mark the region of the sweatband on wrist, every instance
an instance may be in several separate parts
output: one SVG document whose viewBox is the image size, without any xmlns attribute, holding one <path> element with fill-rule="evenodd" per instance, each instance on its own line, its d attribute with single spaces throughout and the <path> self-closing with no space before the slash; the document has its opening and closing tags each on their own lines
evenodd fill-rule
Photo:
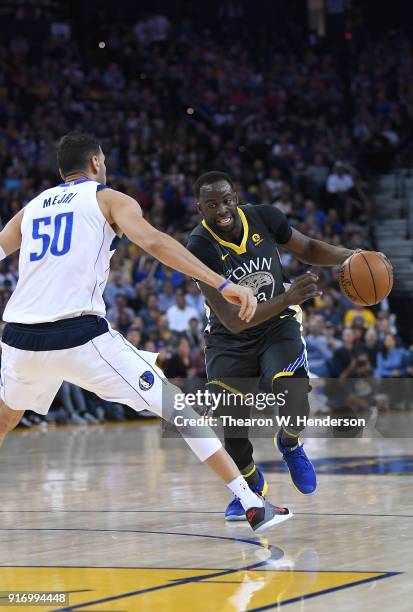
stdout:
<svg viewBox="0 0 413 612">
<path fill-rule="evenodd" d="M 6 254 L 2 247 L 0 245 L 0 261 L 6 258 Z"/>
<path fill-rule="evenodd" d="M 222 292 L 223 289 L 231 283 L 231 281 L 227 279 L 216 289 L 220 292 Z"/>
</svg>

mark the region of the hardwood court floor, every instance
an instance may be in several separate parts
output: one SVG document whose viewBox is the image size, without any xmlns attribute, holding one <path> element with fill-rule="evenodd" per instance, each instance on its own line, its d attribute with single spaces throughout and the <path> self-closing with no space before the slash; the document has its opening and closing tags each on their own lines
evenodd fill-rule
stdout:
<svg viewBox="0 0 413 612">
<path fill-rule="evenodd" d="M 70 603 L 15 609 L 44 610 L 202 612 L 286 609 L 303 612 L 336 612 L 386 610 L 411 612 L 413 608 L 413 458 L 410 440 L 373 439 L 339 440 L 307 440 L 307 450 L 317 466 L 320 486 L 316 495 L 307 498 L 296 493 L 269 440 L 260 440 L 256 458 L 264 467 L 270 486 L 268 497 L 276 504 L 291 506 L 295 518 L 265 533 L 265 537 L 255 536 L 246 524 L 225 524 L 222 513 L 230 498 L 228 492 L 194 457 L 181 441 L 160 439 L 159 425 L 147 423 L 122 426 L 61 428 L 56 430 L 23 432 L 11 435 L 0 452 L 0 591 L 69 591 Z"/>
</svg>

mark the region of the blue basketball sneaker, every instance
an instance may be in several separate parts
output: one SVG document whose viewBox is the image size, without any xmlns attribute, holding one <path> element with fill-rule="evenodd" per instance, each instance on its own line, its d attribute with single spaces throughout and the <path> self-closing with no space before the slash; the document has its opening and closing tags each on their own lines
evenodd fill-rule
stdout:
<svg viewBox="0 0 413 612">
<path fill-rule="evenodd" d="M 292 447 L 282 444 L 281 439 L 281 430 L 275 438 L 274 442 L 283 456 L 283 458 L 288 467 L 291 479 L 294 486 L 300 493 L 307 495 L 314 493 L 317 486 L 316 474 L 313 466 L 306 454 L 303 448 L 303 444 L 299 439 L 296 445 Z"/>
<path fill-rule="evenodd" d="M 235 496 L 229 504 L 226 509 L 225 514 L 225 521 L 241 521 L 246 520 L 246 516 L 245 511 L 243 507 L 239 498 Z M 259 476 L 259 482 L 253 485 L 249 485 L 249 487 L 253 492 L 263 496 L 267 493 L 268 489 L 268 485 L 263 474 L 260 469 L 256 465 L 256 470 Z"/>
</svg>

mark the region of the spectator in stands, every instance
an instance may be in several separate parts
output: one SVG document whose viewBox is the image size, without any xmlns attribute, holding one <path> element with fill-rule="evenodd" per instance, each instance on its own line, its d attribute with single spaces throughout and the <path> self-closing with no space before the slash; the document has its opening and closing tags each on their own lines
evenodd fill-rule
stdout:
<svg viewBox="0 0 413 612">
<path fill-rule="evenodd" d="M 166 314 L 170 330 L 177 332 L 185 332 L 189 330 L 189 323 L 192 318 L 199 319 L 198 312 L 192 307 L 187 305 L 185 299 L 185 294 L 182 288 L 179 288 L 176 293 L 176 303 L 168 309 Z"/>
<path fill-rule="evenodd" d="M 363 319 L 360 317 L 355 317 L 351 326 L 354 334 L 354 349 L 359 350 L 364 349 L 364 345 L 365 325 Z"/>
<path fill-rule="evenodd" d="M 326 216 L 324 212 L 316 207 L 316 205 L 314 201 L 310 199 L 306 199 L 304 203 L 304 209 L 301 214 L 301 216 L 304 222 L 314 221 L 318 229 L 318 230 L 322 230 L 324 226 Z"/>
<path fill-rule="evenodd" d="M 377 356 L 380 348 L 380 344 L 378 339 L 378 335 L 375 327 L 371 326 L 366 331 L 364 339 L 365 346 L 365 350 L 368 356 L 373 372 L 377 367 Z"/>
<path fill-rule="evenodd" d="M 105 301 L 108 307 L 111 307 L 114 303 L 117 295 L 123 295 L 127 299 L 133 298 L 135 294 L 135 290 L 127 281 L 123 272 L 119 270 L 114 270 L 108 283 L 105 289 L 104 296 Z"/>
<path fill-rule="evenodd" d="M 175 346 L 177 342 L 177 333 L 171 330 L 169 326 L 169 321 L 167 315 L 162 315 L 158 320 L 158 339 L 160 343 L 169 347 Z"/>
<path fill-rule="evenodd" d="M 308 166 L 305 173 L 309 184 L 309 191 L 313 200 L 319 201 L 321 197 L 323 189 L 324 189 L 328 178 L 329 172 L 327 165 L 324 163 L 323 156 L 319 154 L 315 154 L 313 163 Z"/>
<path fill-rule="evenodd" d="M 344 325 L 351 325 L 355 319 L 361 319 L 366 327 L 369 327 L 375 324 L 376 320 L 374 313 L 370 309 L 363 306 L 354 304 L 353 308 L 347 310 L 344 316 Z"/>
<path fill-rule="evenodd" d="M 337 162 L 334 167 L 333 171 L 328 177 L 326 187 L 330 203 L 335 209 L 341 213 L 341 217 L 347 221 L 351 219 L 350 213 L 352 209 L 352 205 L 349 199 L 350 197 L 350 193 L 354 186 L 354 182 L 351 173 L 345 168 L 341 162 Z"/>
<path fill-rule="evenodd" d="M 274 200 L 273 204 L 286 215 L 289 215 L 292 209 L 292 198 L 291 189 L 288 185 L 284 185 L 280 194 L 277 199 Z"/>
<path fill-rule="evenodd" d="M 331 230 L 331 236 L 337 235 L 342 236 L 344 229 L 344 227 L 339 218 L 338 211 L 332 208 L 328 210 L 328 211 L 324 227 L 324 233 L 326 230 L 326 225 L 328 225 Z"/>
<path fill-rule="evenodd" d="M 145 257 L 141 257 L 137 260 L 133 270 L 133 278 L 136 283 L 141 283 L 141 282 L 152 278 L 154 273 L 154 268 L 156 264 L 152 258 L 144 256 Z"/>
<path fill-rule="evenodd" d="M 312 315 L 308 323 L 309 334 L 307 335 L 306 340 L 308 359 L 310 371 L 318 376 L 323 377 L 328 376 L 328 368 L 327 361 L 332 357 L 332 352 L 328 346 L 327 338 L 325 334 L 323 317 L 319 315 Z"/>
<path fill-rule="evenodd" d="M 345 219 L 349 221 L 353 219 L 357 218 L 361 221 L 365 221 L 370 218 L 371 214 L 372 205 L 368 197 L 361 177 L 355 172 L 354 187 L 349 192 L 346 200 Z"/>
<path fill-rule="evenodd" d="M 327 183 L 327 192 L 330 194 L 346 195 L 353 187 L 354 183 L 351 173 L 346 169 L 341 162 L 337 162 L 334 167 L 332 173 L 328 176 Z"/>
<path fill-rule="evenodd" d="M 356 355 L 354 347 L 354 331 L 350 328 L 345 328 L 342 332 L 342 346 L 334 351 L 329 365 L 330 375 L 336 378 L 340 378 L 343 373 L 346 377 L 348 375 L 348 371 Z"/>
<path fill-rule="evenodd" d="M 125 329 L 130 325 L 134 318 L 135 314 L 131 308 L 127 307 L 126 302 L 126 297 L 122 294 L 116 294 L 114 303 L 107 312 L 107 317 L 110 322 L 119 329 Z"/>
<path fill-rule="evenodd" d="M 348 414 L 342 416 L 369 417 L 371 409 L 377 402 L 377 398 L 376 393 L 378 388 L 377 383 L 373 377 L 373 373 L 368 356 L 365 352 L 360 352 L 347 369 L 342 374 L 337 389 L 338 395 L 341 396 L 341 401 L 344 411 Z"/>
<path fill-rule="evenodd" d="M 7 262 L 3 261 L 0 261 L 0 288 L 11 289 L 9 290 L 14 290 L 17 281 L 17 277 L 11 271 L 10 267 L 7 267 Z"/>
<path fill-rule="evenodd" d="M 135 312 L 139 312 L 141 309 L 146 308 L 148 298 L 150 293 L 154 291 L 151 287 L 147 280 L 145 280 L 135 286 L 135 294 L 133 298 L 128 300 L 128 304 Z"/>
<path fill-rule="evenodd" d="M 199 321 L 196 317 L 189 320 L 189 329 L 186 335 L 190 344 L 191 352 L 195 350 L 195 351 L 200 349 L 202 343 L 203 337 L 202 333 L 200 329 Z"/>
<path fill-rule="evenodd" d="M 141 332 L 142 336 L 144 332 L 144 325 L 142 317 L 138 316 L 135 316 L 131 324 L 131 328 L 135 329 Z"/>
<path fill-rule="evenodd" d="M 400 378 L 406 376 L 408 363 L 408 355 L 405 349 L 396 345 L 396 339 L 394 335 L 390 333 L 386 333 L 384 337 L 383 348 L 378 352 L 377 359 L 377 363 L 376 376 L 380 378 Z"/>
<path fill-rule="evenodd" d="M 335 325 L 331 321 L 327 320 L 325 323 L 324 329 L 327 340 L 327 346 L 331 353 L 331 357 L 333 355 L 334 351 L 342 346 L 341 340 L 336 337 L 337 329 Z"/>
<path fill-rule="evenodd" d="M 160 316 L 160 313 L 158 307 L 158 296 L 153 293 L 148 296 L 146 308 L 140 309 L 139 313 L 143 320 L 144 325 L 145 333 L 149 333 L 153 330 L 157 328 L 157 324 Z"/>
<path fill-rule="evenodd" d="M 379 311 L 377 319 L 377 329 L 379 342 L 384 343 L 384 339 L 386 334 L 392 334 L 396 337 L 396 341 L 399 343 L 400 341 L 395 326 L 392 322 L 390 313 L 387 311 Z"/>
<path fill-rule="evenodd" d="M 173 284 L 171 280 L 166 280 L 161 284 L 162 288 L 158 296 L 158 306 L 159 312 L 163 314 L 167 311 L 169 307 L 173 306 L 175 303 L 175 295 L 174 288 Z"/>
<path fill-rule="evenodd" d="M 131 323 L 133 316 L 132 314 L 131 316 L 127 308 L 120 310 L 118 316 L 116 323 L 114 325 L 115 329 L 119 330 L 123 335 L 126 335 Z"/>
<path fill-rule="evenodd" d="M 381 386 L 383 392 L 385 392 L 389 399 L 389 405 L 393 408 L 407 408 L 410 398 L 409 393 L 410 389 L 404 383 L 401 379 L 408 375 L 409 354 L 403 347 L 397 345 L 396 337 L 391 333 L 386 333 L 384 337 L 383 345 L 377 356 L 377 367 L 375 373 L 375 378 L 382 379 Z"/>
<path fill-rule="evenodd" d="M 185 336 L 181 336 L 176 350 L 172 355 L 167 363 L 166 363 L 164 372 L 166 377 L 179 387 L 182 387 L 186 378 L 193 373 L 191 370 L 190 347 L 188 340 Z"/>
<path fill-rule="evenodd" d="M 185 297 L 187 305 L 193 308 L 197 311 L 199 320 L 203 319 L 205 315 L 205 299 L 203 295 L 200 291 L 197 285 L 194 281 L 189 281 L 186 285 L 186 290 L 187 292 Z"/>
<path fill-rule="evenodd" d="M 335 299 L 333 295 L 329 291 L 324 291 L 322 298 L 322 307 L 316 312 L 322 316 L 325 321 L 331 323 L 332 327 L 337 329 L 340 325 L 342 320 L 343 314 L 343 310 L 341 306 Z"/>
<path fill-rule="evenodd" d="M 285 184 L 282 178 L 281 171 L 276 167 L 272 167 L 270 171 L 270 175 L 265 181 L 265 185 L 267 189 L 269 197 L 271 202 L 276 202 L 280 197 L 283 191 Z"/>
</svg>

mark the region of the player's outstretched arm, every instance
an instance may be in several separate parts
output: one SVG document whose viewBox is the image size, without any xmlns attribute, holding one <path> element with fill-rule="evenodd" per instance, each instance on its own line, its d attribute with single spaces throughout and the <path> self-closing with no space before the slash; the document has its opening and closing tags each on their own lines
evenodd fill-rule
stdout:
<svg viewBox="0 0 413 612">
<path fill-rule="evenodd" d="M 296 257 L 300 261 L 311 265 L 324 266 L 333 266 L 340 265 L 355 252 L 349 249 L 334 246 L 322 241 L 311 238 L 301 233 L 293 228 L 290 240 L 280 246 Z"/>
<path fill-rule="evenodd" d="M 321 294 L 316 285 L 318 278 L 314 273 L 308 272 L 295 279 L 287 291 L 264 302 L 258 304 L 255 314 L 249 322 L 239 320 L 235 317 L 235 313 L 232 305 L 225 302 L 217 291 L 201 283 L 201 289 L 209 304 L 224 326 L 230 331 L 234 333 L 238 333 L 267 321 L 282 312 L 288 307 L 294 305 L 298 305 L 309 299 L 313 298 Z"/>
<path fill-rule="evenodd" d="M 21 241 L 22 237 L 21 232 L 21 223 L 23 215 L 23 210 L 21 210 L 9 221 L 0 233 L 0 260 L 5 258 L 19 249 L 21 245 Z"/>
<path fill-rule="evenodd" d="M 104 215 L 110 224 L 114 225 L 132 241 L 163 263 L 187 275 L 197 279 L 216 290 L 225 282 L 224 278 L 211 270 L 177 241 L 170 236 L 156 229 L 143 218 L 142 211 L 139 205 L 133 198 L 110 189 L 105 189 L 97 193 L 98 201 Z M 218 293 L 228 302 L 236 306 L 236 314 L 244 321 L 249 322 L 255 313 L 257 303 L 251 289 L 229 283 Z"/>
</svg>

